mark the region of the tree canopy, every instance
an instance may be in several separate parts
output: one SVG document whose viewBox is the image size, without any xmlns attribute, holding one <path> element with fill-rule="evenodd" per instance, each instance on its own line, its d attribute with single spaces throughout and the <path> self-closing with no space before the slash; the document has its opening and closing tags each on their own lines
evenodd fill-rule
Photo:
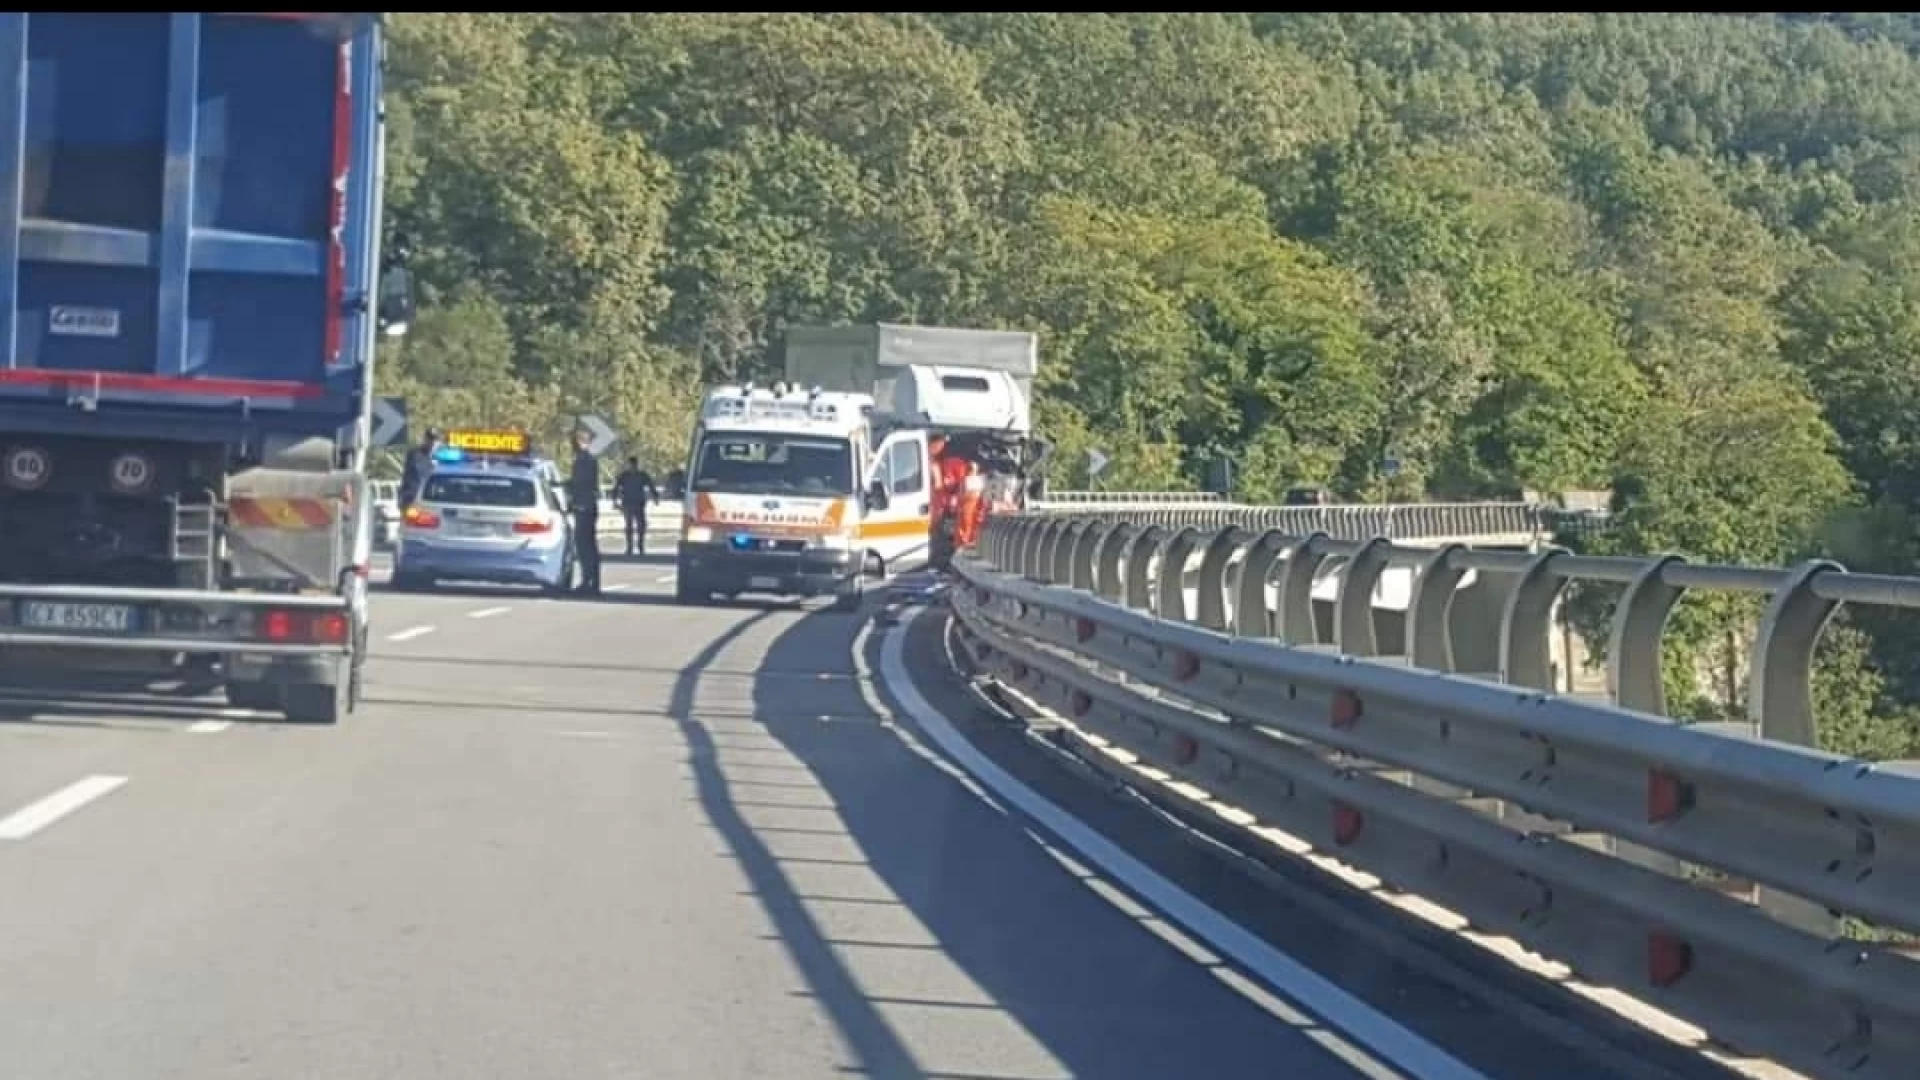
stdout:
<svg viewBox="0 0 1920 1080">
<path fill-rule="evenodd" d="M 1920 460 L 1920 19 L 1908 16 L 1224 14 L 400 14 L 392 16 L 390 223 L 413 238 L 423 307 L 413 334 L 384 357 L 382 379 L 426 420 L 528 419 L 550 431 L 581 410 L 615 417 L 634 451 L 662 466 L 681 454 L 701 381 L 762 374 L 787 323 L 880 320 L 1027 329 L 1043 334 L 1038 419 L 1058 445 L 1056 485 L 1079 486 L 1087 447 L 1111 456 L 1111 485 L 1191 488 L 1218 457 L 1234 460 L 1242 499 L 1268 502 L 1289 485 L 1323 484 L 1356 499 L 1471 498 L 1576 488 L 1614 488 L 1620 525 L 1596 546 L 1768 564 L 1827 550 L 1863 568 L 1912 569 Z M 1836 732 L 1863 723 L 1860 747 L 1905 752 L 1914 732 L 1882 699 L 1920 679 L 1898 628 L 1862 617 L 1837 631 L 1821 691 Z M 1698 648 L 1732 609 L 1680 636 Z M 1705 692 L 1706 712 L 1737 704 Z"/>
</svg>

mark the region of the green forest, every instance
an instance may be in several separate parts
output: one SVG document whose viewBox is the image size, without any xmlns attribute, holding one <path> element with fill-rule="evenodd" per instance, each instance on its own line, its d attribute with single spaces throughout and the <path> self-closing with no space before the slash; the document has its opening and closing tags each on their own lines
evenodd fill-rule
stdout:
<svg viewBox="0 0 1920 1080">
<path fill-rule="evenodd" d="M 407 395 L 417 421 L 525 420 L 550 433 L 579 410 L 615 417 L 633 451 L 663 467 L 681 453 L 701 382 L 764 373 L 786 323 L 878 320 L 1037 330 L 1042 336 L 1040 425 L 1056 443 L 1054 486 L 1083 487 L 1086 448 L 1110 454 L 1110 488 L 1193 488 L 1210 460 L 1234 460 L 1240 499 L 1267 502 L 1290 485 L 1325 485 L 1354 500 L 1514 497 L 1525 491 L 1613 489 L 1616 526 L 1581 543 L 1598 552 L 1678 551 L 1704 560 L 1769 564 L 1826 554 L 1859 569 L 1913 570 L 1920 442 L 1920 21 L 1909 16 L 1639 15 L 396 14 L 390 17 L 388 225 L 411 239 L 422 310 L 411 335 L 382 355 L 383 392 Z M 1825 743 L 1874 758 L 1916 753 L 1916 715 L 1899 703 L 1920 694 L 1920 636 L 1894 616 L 1857 614 L 1830 630 L 1818 681 Z M 1668 683 L 1676 715 L 1736 712 L 1750 603 L 1704 599 L 1680 611 Z"/>
</svg>

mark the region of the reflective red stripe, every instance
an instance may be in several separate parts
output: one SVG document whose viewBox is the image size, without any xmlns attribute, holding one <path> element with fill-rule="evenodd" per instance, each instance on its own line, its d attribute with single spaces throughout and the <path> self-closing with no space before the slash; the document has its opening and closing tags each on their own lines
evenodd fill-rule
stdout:
<svg viewBox="0 0 1920 1080">
<path fill-rule="evenodd" d="M 138 375 L 123 373 L 14 368 L 0 370 L 0 384 L 179 394 L 201 396 L 265 398 L 318 398 L 326 393 L 325 385 L 273 380 Z"/>
<path fill-rule="evenodd" d="M 339 365 L 344 334 L 343 320 L 346 261 L 345 237 L 347 176 L 350 167 L 352 124 L 351 43 L 344 42 L 338 47 L 333 132 L 329 242 L 325 290 L 327 308 L 324 335 L 324 362 L 329 366 Z"/>
</svg>

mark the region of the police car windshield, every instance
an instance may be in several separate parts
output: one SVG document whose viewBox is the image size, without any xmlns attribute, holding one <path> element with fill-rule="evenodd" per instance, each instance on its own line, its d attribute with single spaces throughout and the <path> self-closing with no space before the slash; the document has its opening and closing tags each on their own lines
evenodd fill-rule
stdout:
<svg viewBox="0 0 1920 1080">
<path fill-rule="evenodd" d="M 523 477 L 442 473 L 431 476 L 425 485 L 421 499 L 425 502 L 445 505 L 520 508 L 535 507 L 538 503 L 538 493 L 533 481 Z"/>
<path fill-rule="evenodd" d="M 690 487 L 697 491 L 834 496 L 853 493 L 851 443 L 841 440 L 764 433 L 746 434 L 712 434 L 703 439 Z"/>
</svg>

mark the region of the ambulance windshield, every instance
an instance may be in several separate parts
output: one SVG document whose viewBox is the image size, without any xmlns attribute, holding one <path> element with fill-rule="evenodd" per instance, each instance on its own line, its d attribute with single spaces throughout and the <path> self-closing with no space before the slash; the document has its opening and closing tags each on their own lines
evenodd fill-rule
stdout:
<svg viewBox="0 0 1920 1080">
<path fill-rule="evenodd" d="M 771 433 L 711 433 L 702 439 L 689 486 L 693 491 L 822 497 L 846 496 L 855 492 L 853 460 L 850 441 L 839 439 Z"/>
</svg>

